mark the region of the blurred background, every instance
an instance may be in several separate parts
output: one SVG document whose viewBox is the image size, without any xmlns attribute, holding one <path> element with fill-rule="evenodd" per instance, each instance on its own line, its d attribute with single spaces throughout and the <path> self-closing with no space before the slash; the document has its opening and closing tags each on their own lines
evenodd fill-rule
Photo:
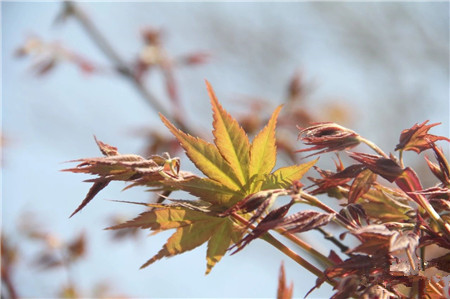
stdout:
<svg viewBox="0 0 450 299">
<path fill-rule="evenodd" d="M 131 298 L 180 297 L 275 297 L 280 262 L 285 261 L 287 279 L 294 282 L 294 295 L 301 298 L 314 286 L 315 278 L 263 241 L 255 241 L 239 254 L 224 257 L 208 276 L 204 277 L 206 245 L 179 256 L 160 261 L 143 270 L 138 268 L 159 250 L 169 235 L 165 233 L 147 238 L 145 231 L 123 237 L 102 229 L 116 221 L 115 217 L 130 218 L 142 211 L 142 207 L 106 201 L 112 199 L 146 202 L 152 197 L 140 187 L 121 192 L 125 184 L 113 183 L 100 193 L 87 209 L 68 220 L 91 186 L 81 181 L 90 177 L 60 172 L 75 165 L 63 163 L 70 160 L 101 155 L 92 136 L 119 148 L 121 153 L 157 154 L 174 148 L 170 136 L 157 115 L 158 110 L 187 125 L 211 141 L 211 112 L 204 79 L 210 81 L 224 107 L 240 120 L 250 133 L 257 132 L 277 105 L 285 103 L 278 133 L 281 165 L 300 159 L 293 151 L 303 147 L 296 139 L 295 125 L 306 126 L 313 121 L 334 121 L 350 128 L 379 145 L 385 152 L 393 152 L 401 131 L 426 120 L 443 123 L 431 130 L 431 134 L 449 136 L 449 2 L 352 3 L 322 3 L 306 2 L 274 3 L 263 2 L 241 3 L 81 2 L 76 4 L 121 58 L 119 64 L 100 48 L 75 16 L 61 2 L 2 2 L 2 235 L 11 249 L 11 279 L 19 296 L 39 298 L 70 296 L 76 294 L 82 297 L 122 296 Z M 424 186 L 432 185 L 425 163 L 413 153 L 406 153 L 405 162 L 419 170 Z M 325 284 L 310 297 L 329 297 L 332 289 Z M 330 244 L 317 242 L 317 249 L 328 255 Z M 321 167 L 332 168 L 332 153 L 327 159 L 321 158 Z M 186 158 L 179 152 L 183 169 L 192 170 Z M 61 253 L 75 260 L 61 263 Z M 149 104 L 149 99 L 161 103 L 159 109 Z M 136 74 L 137 81 L 130 80 L 127 71 Z"/>
</svg>

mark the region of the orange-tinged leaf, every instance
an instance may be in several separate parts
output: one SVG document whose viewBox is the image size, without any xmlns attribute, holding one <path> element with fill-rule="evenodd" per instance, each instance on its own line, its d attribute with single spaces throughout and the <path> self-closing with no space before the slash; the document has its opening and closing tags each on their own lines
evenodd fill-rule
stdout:
<svg viewBox="0 0 450 299">
<path fill-rule="evenodd" d="M 260 175 L 269 174 L 275 165 L 276 161 L 276 152 L 275 133 L 276 121 L 282 106 L 278 106 L 272 115 L 268 123 L 257 135 L 252 142 L 250 149 L 250 153 L 249 176 L 251 178 L 256 175 Z"/>
<path fill-rule="evenodd" d="M 207 260 L 207 266 L 206 275 L 210 272 L 212 268 L 222 257 L 232 243 L 237 242 L 242 234 L 240 227 L 236 225 L 227 217 L 217 217 L 210 213 L 192 209 L 188 207 L 160 204 L 148 204 L 148 206 L 156 207 L 155 209 L 142 213 L 134 219 L 124 223 L 108 228 L 109 229 L 137 228 L 148 229 L 157 232 L 172 229 L 176 229 L 175 233 L 169 238 L 161 250 L 144 264 L 141 269 L 164 257 L 170 257 L 193 249 L 208 241 Z"/>
<path fill-rule="evenodd" d="M 213 128 L 214 126 L 213 134 L 215 138 L 215 143 L 220 153 L 228 162 L 234 171 L 240 182 L 244 186 L 247 182 L 249 177 L 248 172 L 249 156 L 250 146 L 248 138 L 245 132 L 235 119 L 232 118 L 223 108 L 216 97 L 212 87 L 208 81 L 206 81 L 208 91 L 211 101 L 213 112 Z"/>
<path fill-rule="evenodd" d="M 140 267 L 143 268 L 164 257 L 170 257 L 193 249 L 201 245 L 210 239 L 216 228 L 218 221 L 207 220 L 197 222 L 178 228 L 174 234 L 169 238 L 167 242 L 159 252 L 153 257 Z"/>
<path fill-rule="evenodd" d="M 309 169 L 316 163 L 318 159 L 316 159 L 309 162 L 302 164 L 289 166 L 280 168 L 273 173 L 269 175 L 264 183 L 263 182 L 262 190 L 270 189 L 283 188 L 289 188 L 294 181 L 300 180 Z"/>
<path fill-rule="evenodd" d="M 277 299 L 291 299 L 293 294 L 293 285 L 292 281 L 288 287 L 286 280 L 284 264 L 282 262 L 280 269 L 279 277 L 278 282 Z"/>
<path fill-rule="evenodd" d="M 185 151 L 187 155 L 197 168 L 210 178 L 233 190 L 238 190 L 242 187 L 239 180 L 235 175 L 234 171 L 228 163 L 221 155 L 217 147 L 199 138 L 196 138 L 179 130 L 166 118 L 161 113 L 160 115 L 161 119 L 164 123 L 178 140 Z"/>
</svg>

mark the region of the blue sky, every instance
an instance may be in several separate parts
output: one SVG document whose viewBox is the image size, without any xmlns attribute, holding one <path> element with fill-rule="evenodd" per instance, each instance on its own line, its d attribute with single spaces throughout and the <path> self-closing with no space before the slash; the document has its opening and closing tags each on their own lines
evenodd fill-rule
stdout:
<svg viewBox="0 0 450 299">
<path fill-rule="evenodd" d="M 389 150 L 394 147 L 402 130 L 427 119 L 442 123 L 433 133 L 449 136 L 449 65 L 448 56 L 449 34 L 449 4 L 445 2 L 423 3 L 280 3 L 237 3 L 85 2 L 80 4 L 127 61 L 133 61 L 141 46 L 139 31 L 145 25 L 163 28 L 167 34 L 165 41 L 168 53 L 179 55 L 199 50 L 211 51 L 213 58 L 209 64 L 180 70 L 177 77 L 186 113 L 195 126 L 210 128 L 211 117 L 204 79 L 212 83 L 219 98 L 232 113 L 240 114 L 242 107 L 234 103 L 243 96 L 265 97 L 274 105 L 281 103 L 289 77 L 299 68 L 314 88 L 309 106 L 318 110 L 331 101 L 344 100 L 345 106 L 353 108 L 358 119 L 352 128 Z M 240 254 L 225 257 L 205 278 L 205 247 L 174 258 L 160 261 L 145 270 L 138 270 L 139 266 L 159 250 L 168 234 L 163 234 L 121 244 L 111 242 L 106 228 L 108 216 L 118 211 L 131 215 L 141 212 L 138 207 L 109 202 L 101 199 L 146 201 L 149 195 L 139 189 L 120 192 L 124 185 L 117 183 L 102 191 L 86 210 L 72 218 L 67 218 L 84 196 L 90 186 L 80 182 L 88 177 L 59 172 L 68 160 L 99 155 L 92 136 L 118 147 L 121 152 L 140 153 L 145 142 L 133 133 L 144 127 L 163 128 L 157 116 L 128 82 L 112 73 L 85 75 L 72 65 L 64 64 L 40 79 L 32 75 L 29 59 L 16 59 L 13 54 L 29 35 L 36 35 L 47 41 L 56 41 L 104 66 L 109 63 L 73 19 L 58 27 L 51 24 L 61 5 L 57 2 L 2 2 L 2 129 L 7 142 L 3 152 L 2 199 L 2 227 L 7 234 L 14 235 L 20 218 L 25 211 L 33 211 L 46 227 L 66 240 L 81 230 L 87 231 L 90 242 L 88 258 L 72 270 L 87 296 L 95 283 L 103 279 L 113 281 L 116 292 L 136 297 L 273 297 L 276 291 L 278 270 L 281 260 L 285 261 L 288 279 L 294 281 L 296 296 L 301 297 L 314 285 L 315 277 L 302 270 L 262 241 L 256 241 Z M 63 272 L 55 271 L 42 274 L 23 263 L 16 276 L 22 296 L 49 297 L 62 279 Z M 149 82 L 153 91 L 161 100 L 166 97 L 161 80 L 157 76 Z M 29 258 L 35 248 L 18 237 L 17 242 L 23 242 L 24 256 Z M 331 289 L 325 286 L 313 293 L 313 297 L 329 296 Z"/>
</svg>

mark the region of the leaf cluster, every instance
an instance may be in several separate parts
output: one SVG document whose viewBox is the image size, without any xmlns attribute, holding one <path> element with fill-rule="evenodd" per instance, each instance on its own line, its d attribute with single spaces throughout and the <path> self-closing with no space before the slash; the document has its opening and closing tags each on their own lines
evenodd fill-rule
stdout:
<svg viewBox="0 0 450 299">
<path fill-rule="evenodd" d="M 314 167 L 317 160 L 275 169 L 277 153 L 275 129 L 281 106 L 276 108 L 265 127 L 250 141 L 246 133 L 236 120 L 221 106 L 210 84 L 206 82 L 213 113 L 213 143 L 184 132 L 162 115 L 161 120 L 178 141 L 188 157 L 203 176 L 181 170 L 179 158 L 172 158 L 167 154 L 145 158 L 139 156 L 120 154 L 116 148 L 99 141 L 96 142 L 105 157 L 80 159 L 77 166 L 66 171 L 96 175 L 95 179 L 87 180 L 93 184 L 86 197 L 72 215 L 84 208 L 96 194 L 112 181 L 124 181 L 130 184 L 126 187 L 145 186 L 164 195 L 159 203 L 139 203 L 148 209 L 127 222 L 113 226 L 108 229 L 146 229 L 155 233 L 168 230 L 175 230 L 160 250 L 141 267 L 145 267 L 160 259 L 184 253 L 206 243 L 207 274 L 229 249 L 236 253 L 258 237 L 268 242 L 317 276 L 316 288 L 325 282 L 334 286 L 336 292 L 333 298 L 362 297 L 408 297 L 427 293 L 437 296 L 443 295 L 444 286 L 428 276 L 431 269 L 436 269 L 441 276 L 449 271 L 448 253 L 431 259 L 426 253 L 434 247 L 450 251 L 450 174 L 448 161 L 435 143 L 439 141 L 450 141 L 446 137 L 431 135 L 428 130 L 438 124 L 417 124 L 401 133 L 399 143 L 395 148 L 399 155 L 387 154 L 371 142 L 353 131 L 333 123 L 318 123 L 306 128 L 300 128 L 299 139 L 310 147 L 298 152 L 317 150 L 312 155 L 348 150 L 364 143 L 377 153 L 347 152 L 354 163 L 345 167 L 338 155 L 335 172 Z M 427 150 L 433 151 L 436 163 L 426 156 L 426 162 L 439 183 L 431 188 L 423 188 L 419 178 L 414 169 L 403 164 L 403 153 L 407 151 L 422 152 Z M 340 255 L 331 249 L 327 257 L 302 240 L 296 234 L 310 230 L 318 230 L 342 251 Z M 318 269 L 272 236 L 270 231 L 276 231 L 323 263 L 322 269 Z M 185 191 L 194 196 L 193 200 L 170 200 L 166 203 L 161 202 L 175 190 Z M 325 194 L 338 200 L 340 209 L 336 212 L 314 195 Z M 322 228 L 331 222 L 337 224 L 344 230 L 338 240 Z M 309 177 L 313 184 L 305 188 L 300 180 L 313 166 L 321 177 Z M 306 204 L 322 211 L 308 209 L 289 214 L 291 207 L 297 204 Z M 360 242 L 356 247 L 350 248 L 342 243 L 349 233 Z M 291 198 L 287 204 L 274 207 L 274 203 L 282 196 Z M 279 296 L 284 297 L 292 293 L 292 288 L 280 287 Z M 280 286 L 285 284 L 281 275 Z"/>
</svg>

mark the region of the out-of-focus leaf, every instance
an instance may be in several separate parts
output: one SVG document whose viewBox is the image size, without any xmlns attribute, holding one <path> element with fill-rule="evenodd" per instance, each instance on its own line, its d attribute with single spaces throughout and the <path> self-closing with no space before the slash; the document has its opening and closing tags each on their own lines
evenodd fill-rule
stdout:
<svg viewBox="0 0 450 299">
<path fill-rule="evenodd" d="M 356 200 L 369 191 L 372 185 L 376 180 L 377 175 L 370 170 L 369 169 L 365 169 L 356 176 L 349 190 L 348 201 L 350 203 L 355 203 Z"/>
<path fill-rule="evenodd" d="M 75 260 L 83 256 L 86 252 L 86 236 L 83 232 L 81 234 L 68 244 L 67 243 L 67 248 L 69 255 L 70 260 Z"/>
<path fill-rule="evenodd" d="M 436 123 L 428 125 L 427 126 L 428 120 L 420 124 L 415 124 L 412 128 L 403 130 L 400 136 L 399 144 L 397 144 L 395 150 L 414 151 L 417 153 L 419 153 L 431 147 L 430 143 L 433 143 L 440 140 L 450 141 L 450 139 L 445 137 L 428 134 L 428 130 L 435 126 L 439 125 L 441 123 Z"/>
<path fill-rule="evenodd" d="M 282 263 L 280 267 L 280 271 L 278 280 L 277 299 L 291 299 L 293 294 L 293 283 L 291 282 L 289 286 L 287 285 L 285 271 L 284 264 Z"/>
<path fill-rule="evenodd" d="M 213 128 L 214 126 L 213 134 L 215 137 L 214 141 L 221 155 L 229 164 L 234 171 L 242 186 L 248 182 L 249 176 L 249 164 L 250 144 L 247 136 L 243 129 L 239 125 L 237 121 L 230 116 L 222 107 L 216 97 L 212 87 L 208 81 L 206 81 L 207 88 L 211 101 L 213 112 Z"/>
</svg>

